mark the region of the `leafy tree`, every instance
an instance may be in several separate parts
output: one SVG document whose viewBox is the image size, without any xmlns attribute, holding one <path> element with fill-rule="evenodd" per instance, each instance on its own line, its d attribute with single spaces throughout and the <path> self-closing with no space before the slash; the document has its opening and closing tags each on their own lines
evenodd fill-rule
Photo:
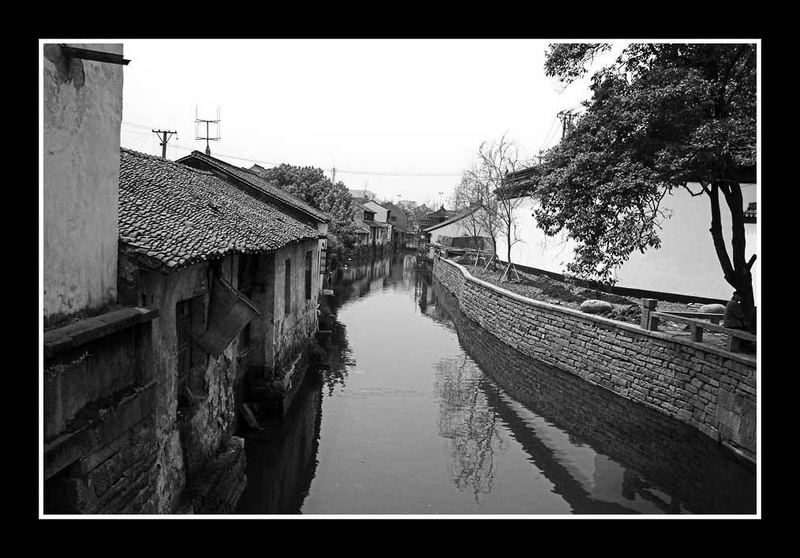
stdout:
<svg viewBox="0 0 800 558">
<path fill-rule="evenodd" d="M 419 233 L 421 230 L 421 225 L 424 221 L 427 214 L 435 210 L 423 204 L 417 204 L 416 202 L 408 200 L 401 200 L 397 205 L 405 210 L 406 212 L 408 232 Z"/>
<path fill-rule="evenodd" d="M 632 44 L 626 47 L 616 61 L 593 74 L 591 87 L 592 95 L 571 131 L 558 145 L 546 152 L 538 169 L 535 192 L 541 204 L 534 214 L 545 234 L 553 235 L 564 229 L 578 242 L 574 261 L 567 266 L 572 273 L 611 284 L 612 270 L 625 262 L 633 251 L 660 247 L 658 232 L 665 216 L 660 205 L 666 194 L 677 188 L 686 188 L 693 196 L 704 197 L 711 208 L 710 232 L 725 280 L 742 294 L 744 305 L 751 315 L 754 302 L 750 269 L 756 256 L 746 262 L 741 177 L 756 166 L 756 50 L 753 44 Z M 586 72 L 586 64 L 609 45 L 551 44 L 545 62 L 546 74 L 568 82 Z M 732 229 L 729 255 L 721 225 L 721 199 L 731 214 Z M 693 191 L 689 183 L 700 184 Z"/>
<path fill-rule="evenodd" d="M 324 173 L 322 169 L 314 167 L 299 167 L 286 164 L 267 169 L 255 166 L 252 170 L 269 182 L 331 216 L 329 231 L 328 248 L 330 252 L 337 253 L 351 249 L 355 243 L 356 237 L 351 211 L 352 196 L 345 184 L 340 181 L 333 183 Z"/>
</svg>

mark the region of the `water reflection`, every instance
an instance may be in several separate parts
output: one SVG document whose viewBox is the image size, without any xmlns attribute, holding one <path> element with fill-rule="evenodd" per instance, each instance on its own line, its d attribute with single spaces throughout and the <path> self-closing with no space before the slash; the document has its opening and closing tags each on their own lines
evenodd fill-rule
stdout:
<svg viewBox="0 0 800 558">
<path fill-rule="evenodd" d="M 658 412 L 636 404 L 585 382 L 577 377 L 524 356 L 481 329 L 459 310 L 455 298 L 438 283 L 434 282 L 434 318 L 454 326 L 465 351 L 480 370 L 498 383 L 509 395 L 495 389 L 493 383 L 481 382 L 487 403 L 484 414 L 498 416 L 577 513 L 629 513 L 633 511 L 648 513 L 755 513 L 756 482 L 753 472 L 731 459 L 713 442 L 695 430 Z M 592 462 L 582 467 L 581 453 Z"/>
<path fill-rule="evenodd" d="M 480 496 L 491 492 L 496 470 L 495 452 L 504 450 L 504 441 L 500 434 L 497 414 L 489 408 L 486 396 L 487 389 L 491 389 L 482 373 L 466 356 L 442 359 L 436 365 L 435 390 L 440 400 L 438 428 L 439 434 L 451 441 L 452 455 L 453 481 L 456 487 L 462 490 L 470 490 L 474 495 L 476 503 L 480 503 Z"/>
<path fill-rule="evenodd" d="M 356 262 L 337 271 L 333 297 L 327 297 L 332 318 L 320 340 L 327 349 L 328 366 L 316 380 L 310 374 L 285 423 L 246 440 L 248 484 L 239 509 L 245 513 L 593 513 L 755 513 L 755 476 L 723 454 L 717 446 L 689 427 L 587 383 L 577 377 L 529 359 L 482 330 L 459 311 L 456 300 L 424 270 L 416 269 L 413 254 Z"/>
<path fill-rule="evenodd" d="M 268 426 L 258 432 L 248 435 L 245 442 L 247 486 L 239 503 L 238 513 L 251 514 L 292 514 L 299 513 L 316 471 L 321 419 L 321 388 L 319 380 L 312 375 L 308 375 L 295 398 L 289 413 L 280 426 Z"/>
</svg>

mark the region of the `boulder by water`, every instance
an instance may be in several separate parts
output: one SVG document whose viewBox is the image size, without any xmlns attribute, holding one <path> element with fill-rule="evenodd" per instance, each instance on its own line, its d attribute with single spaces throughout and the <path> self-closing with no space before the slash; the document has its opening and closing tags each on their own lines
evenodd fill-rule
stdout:
<svg viewBox="0 0 800 558">
<path fill-rule="evenodd" d="M 609 302 L 598 300 L 590 299 L 592 300 L 587 300 L 581 303 L 580 310 L 586 313 L 594 314 L 607 313 L 613 311 L 613 306 Z"/>
</svg>

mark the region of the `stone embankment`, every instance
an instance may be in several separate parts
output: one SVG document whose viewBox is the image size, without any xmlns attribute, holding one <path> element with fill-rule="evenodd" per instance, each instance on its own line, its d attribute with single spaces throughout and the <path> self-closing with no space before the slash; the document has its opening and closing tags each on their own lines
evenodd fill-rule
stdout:
<svg viewBox="0 0 800 558">
<path fill-rule="evenodd" d="M 629 399 L 658 410 L 696 428 L 752 463 L 756 458 L 756 363 L 752 357 L 656 332 L 644 330 L 637 326 L 530 299 L 475 278 L 463 266 L 437 257 L 433 266 L 434 276 L 458 298 L 460 308 L 469 318 L 519 352 L 562 369 Z"/>
</svg>

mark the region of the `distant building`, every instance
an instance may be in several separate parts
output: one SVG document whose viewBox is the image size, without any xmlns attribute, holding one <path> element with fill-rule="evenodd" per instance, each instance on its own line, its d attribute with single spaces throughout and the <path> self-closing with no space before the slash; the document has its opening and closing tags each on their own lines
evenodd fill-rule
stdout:
<svg viewBox="0 0 800 558">
<path fill-rule="evenodd" d="M 423 233 L 427 236 L 427 241 L 432 244 L 437 245 L 449 252 L 462 252 L 466 250 L 480 250 L 485 253 L 493 252 L 493 248 L 491 236 L 483 227 L 479 214 L 484 211 L 478 206 L 473 206 L 459 212 L 440 222 L 424 229 Z"/>
<path fill-rule="evenodd" d="M 370 206 L 358 202 L 360 200 L 354 199 L 352 207 L 352 211 L 353 221 L 356 227 L 358 238 L 357 246 L 376 248 L 381 247 L 387 242 L 388 234 L 388 225 L 384 222 L 375 221 L 376 213 Z"/>
<path fill-rule="evenodd" d="M 398 205 L 388 202 L 384 202 L 383 206 L 389 210 L 389 215 L 388 220 L 392 227 L 391 242 L 395 248 L 415 248 L 416 244 L 414 236 L 409 229 L 409 223 L 406 211 Z"/>
<path fill-rule="evenodd" d="M 445 209 L 443 205 L 442 205 L 439 210 L 427 213 L 425 217 L 420 224 L 420 229 L 423 230 L 446 220 L 453 216 L 454 212 Z"/>
<path fill-rule="evenodd" d="M 349 192 L 353 198 L 365 198 L 367 201 L 375 199 L 376 195 L 375 193 L 366 189 L 348 189 Z"/>
</svg>

